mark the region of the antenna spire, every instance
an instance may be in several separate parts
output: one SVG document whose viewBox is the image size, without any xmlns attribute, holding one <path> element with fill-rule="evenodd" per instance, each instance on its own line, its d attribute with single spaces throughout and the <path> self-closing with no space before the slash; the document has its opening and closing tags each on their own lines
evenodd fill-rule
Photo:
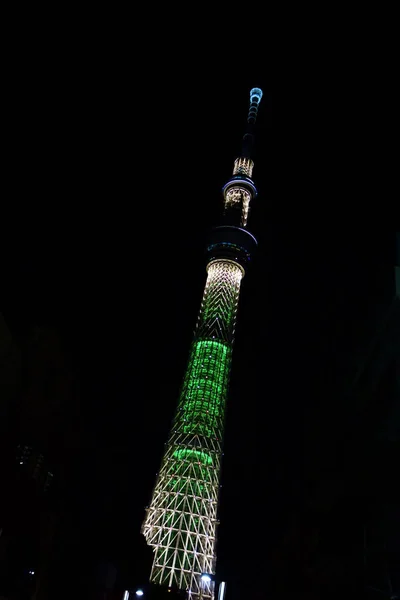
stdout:
<svg viewBox="0 0 400 600">
<path fill-rule="evenodd" d="M 254 127 L 256 120 L 258 112 L 258 108 L 263 95 L 262 89 L 258 88 L 252 88 L 250 92 L 250 103 L 247 120 L 247 129 L 242 141 L 242 157 L 251 159 L 251 153 L 254 141 Z"/>
<path fill-rule="evenodd" d="M 248 114 L 248 118 L 247 120 L 249 124 L 254 124 L 257 116 L 259 104 L 262 98 L 263 94 L 262 90 L 259 88 L 252 88 L 250 92 L 250 105 Z"/>
</svg>

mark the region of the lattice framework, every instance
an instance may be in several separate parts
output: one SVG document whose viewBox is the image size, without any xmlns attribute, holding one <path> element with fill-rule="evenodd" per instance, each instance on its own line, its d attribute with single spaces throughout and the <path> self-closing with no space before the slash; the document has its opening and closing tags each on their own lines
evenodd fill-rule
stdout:
<svg viewBox="0 0 400 600">
<path fill-rule="evenodd" d="M 226 260 L 215 260 L 208 265 L 208 274 L 193 342 L 176 412 L 152 498 L 143 526 L 143 531 L 149 545 L 154 546 L 154 558 L 150 579 L 155 583 L 187 589 L 190 600 L 214 600 L 214 582 L 204 584 L 199 581 L 202 573 L 215 573 L 215 553 L 218 503 L 223 431 L 237 309 L 243 269 L 236 263 Z"/>
</svg>

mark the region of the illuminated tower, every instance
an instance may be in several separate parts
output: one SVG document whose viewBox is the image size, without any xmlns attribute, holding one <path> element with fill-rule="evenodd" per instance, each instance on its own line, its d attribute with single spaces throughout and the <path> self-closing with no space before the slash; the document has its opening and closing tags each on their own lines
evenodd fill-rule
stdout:
<svg viewBox="0 0 400 600">
<path fill-rule="evenodd" d="M 243 138 L 241 156 L 234 161 L 233 175 L 223 188 L 224 208 L 223 225 L 213 229 L 208 247 L 207 280 L 177 408 L 149 507 L 142 528 L 148 544 L 155 550 L 150 579 L 153 583 L 187 590 L 189 600 L 212 600 L 214 596 L 214 582 L 201 574 L 215 574 L 217 514 L 225 411 L 229 383 L 236 317 L 241 281 L 257 243 L 253 235 L 246 230 L 250 201 L 258 194 L 252 178 L 253 163 L 251 156 L 254 138 L 253 131 L 262 94 L 261 89 L 255 88 L 251 90 L 246 132 Z"/>
</svg>

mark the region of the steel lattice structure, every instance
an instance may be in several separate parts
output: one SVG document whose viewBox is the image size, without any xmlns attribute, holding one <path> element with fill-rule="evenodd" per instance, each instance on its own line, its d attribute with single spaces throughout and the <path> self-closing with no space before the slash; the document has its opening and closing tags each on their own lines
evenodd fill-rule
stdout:
<svg viewBox="0 0 400 600">
<path fill-rule="evenodd" d="M 148 543 L 155 550 L 150 578 L 153 583 L 186 590 L 189 600 L 214 600 L 214 581 L 203 582 L 201 574 L 215 575 L 217 514 L 226 400 L 228 392 L 235 327 L 241 281 L 252 252 L 256 245 L 256 240 L 246 229 L 250 202 L 257 192 L 251 177 L 253 165 L 250 155 L 253 142 L 253 129 L 262 92 L 257 87 L 250 91 L 250 105 L 247 130 L 243 139 L 242 154 L 235 162 L 233 175 L 223 189 L 224 199 L 224 225 L 214 229 L 208 248 L 207 280 L 177 408 L 151 500 L 142 529 Z"/>
</svg>

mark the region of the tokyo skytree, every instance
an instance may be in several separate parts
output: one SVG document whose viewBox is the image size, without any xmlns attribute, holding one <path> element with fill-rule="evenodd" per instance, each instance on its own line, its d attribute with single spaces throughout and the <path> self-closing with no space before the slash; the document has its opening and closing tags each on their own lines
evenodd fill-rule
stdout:
<svg viewBox="0 0 400 600">
<path fill-rule="evenodd" d="M 154 552 L 150 581 L 163 586 L 185 590 L 188 600 L 213 600 L 215 592 L 216 544 L 221 461 L 225 414 L 230 374 L 237 311 L 241 282 L 258 242 L 247 228 L 251 200 L 257 196 L 257 190 L 252 179 L 253 163 L 254 128 L 262 95 L 261 89 L 253 88 L 250 92 L 250 106 L 240 155 L 234 162 L 233 174 L 223 188 L 223 224 L 213 229 L 207 247 L 207 278 L 188 361 L 174 418 L 151 499 L 141 531 Z"/>
</svg>

